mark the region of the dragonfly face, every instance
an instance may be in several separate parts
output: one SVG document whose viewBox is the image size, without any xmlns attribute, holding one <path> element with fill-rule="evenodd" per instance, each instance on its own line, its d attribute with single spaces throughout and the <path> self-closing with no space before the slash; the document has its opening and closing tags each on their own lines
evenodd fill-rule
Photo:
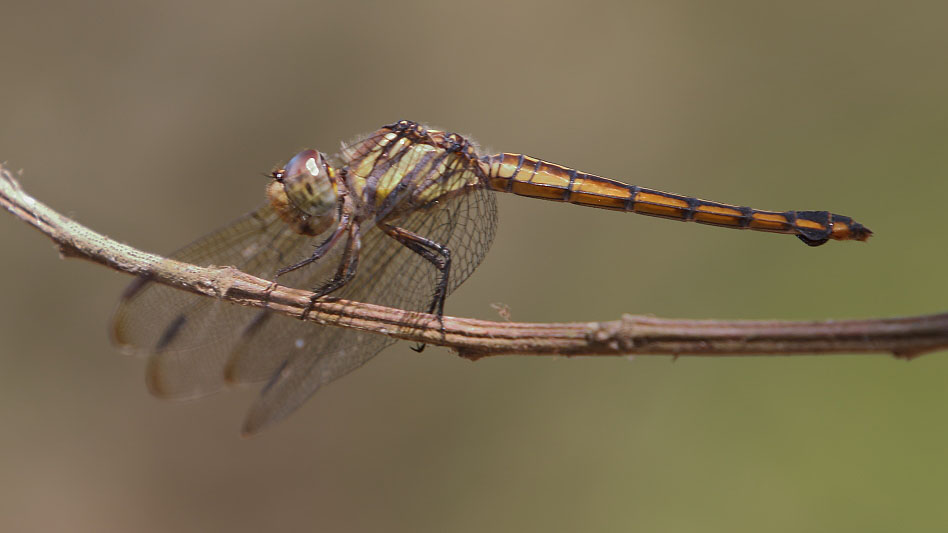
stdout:
<svg viewBox="0 0 948 533">
<path fill-rule="evenodd" d="M 335 170 L 326 161 L 322 154 L 315 150 L 304 150 L 293 157 L 284 168 L 274 171 L 271 176 L 272 180 L 267 190 L 267 195 L 271 205 L 281 218 L 299 234 L 311 236 L 318 235 L 336 223 L 336 208 L 339 196 Z"/>
</svg>

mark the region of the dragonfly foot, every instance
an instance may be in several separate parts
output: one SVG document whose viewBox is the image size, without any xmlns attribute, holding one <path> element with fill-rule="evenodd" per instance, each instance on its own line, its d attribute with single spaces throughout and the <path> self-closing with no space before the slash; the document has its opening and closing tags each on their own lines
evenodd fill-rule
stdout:
<svg viewBox="0 0 948 533">
<path fill-rule="evenodd" d="M 312 310 L 315 304 L 318 297 L 316 298 L 310 298 L 309 302 L 302 312 L 300 316 L 300 320 L 306 320 L 309 314 Z"/>
<path fill-rule="evenodd" d="M 270 283 L 264 291 L 265 299 L 267 306 L 269 306 L 270 300 L 272 293 L 276 288 L 278 284 L 274 278 Z"/>
<path fill-rule="evenodd" d="M 436 316 L 438 321 L 439 331 L 443 340 L 446 338 L 446 333 L 443 321 L 443 312 L 439 308 Z M 421 353 L 427 345 L 423 343 L 419 343 L 411 347 L 412 350 L 418 353 Z M 430 309 L 428 313 L 434 313 L 434 309 Z"/>
</svg>

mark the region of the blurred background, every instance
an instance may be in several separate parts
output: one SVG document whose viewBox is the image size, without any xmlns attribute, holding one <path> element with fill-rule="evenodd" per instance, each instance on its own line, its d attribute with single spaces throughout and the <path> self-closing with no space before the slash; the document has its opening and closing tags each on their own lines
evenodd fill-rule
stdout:
<svg viewBox="0 0 948 533">
<path fill-rule="evenodd" d="M 276 2 L 6 3 L 0 45 L 0 158 L 19 170 L 27 192 L 88 226 L 145 250 L 166 253 L 262 203 L 265 173 L 304 147 L 335 151 L 339 143 L 404 117 L 473 136 L 486 151 L 518 151 L 644 186 L 766 209 L 825 209 L 852 216 L 877 232 L 869 243 L 835 243 L 811 250 L 792 237 L 725 230 L 504 196 L 499 199 L 501 226 L 492 251 L 476 274 L 448 300 L 447 314 L 493 319 L 499 302 L 519 321 L 606 320 L 631 312 L 688 318 L 824 319 L 904 315 L 946 310 L 944 196 L 948 193 L 947 6 L 938 2 L 479 2 Z M 187 404 L 150 398 L 143 383 L 144 361 L 119 355 L 109 345 L 105 325 L 128 276 L 86 262 L 60 259 L 48 239 L 9 216 L 0 213 L 0 526 L 1 531 L 632 531 L 936 531 L 948 527 L 943 497 L 948 487 L 948 353 L 906 363 L 882 355 L 754 358 L 494 358 L 471 363 L 435 347 L 418 356 L 403 342 L 319 394 L 291 418 L 251 441 L 238 438 L 238 428 L 257 391 L 245 388 Z"/>
</svg>

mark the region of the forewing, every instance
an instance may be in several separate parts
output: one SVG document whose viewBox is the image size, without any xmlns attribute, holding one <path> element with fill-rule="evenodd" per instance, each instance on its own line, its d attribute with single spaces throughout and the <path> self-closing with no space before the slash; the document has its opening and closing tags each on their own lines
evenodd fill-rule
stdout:
<svg viewBox="0 0 948 533">
<path fill-rule="evenodd" d="M 214 392 L 224 384 L 224 366 L 244 327 L 256 314 L 255 310 L 169 287 L 143 278 L 134 281 L 125 292 L 113 317 L 112 328 L 114 342 L 128 352 L 150 356 L 147 375 L 149 387 L 157 395 L 176 398 L 190 398 Z M 194 242 L 170 256 L 175 259 L 203 266 L 213 265 L 234 266 L 245 272 L 268 279 L 273 277 L 276 269 L 310 253 L 315 238 L 295 235 L 269 207 L 263 207 Z M 313 271 L 323 270 L 322 264 Z"/>
</svg>

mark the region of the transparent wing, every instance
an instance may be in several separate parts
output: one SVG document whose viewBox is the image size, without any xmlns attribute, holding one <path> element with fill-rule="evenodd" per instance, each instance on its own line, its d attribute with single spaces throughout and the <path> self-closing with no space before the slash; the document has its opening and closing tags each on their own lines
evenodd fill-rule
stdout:
<svg viewBox="0 0 948 533">
<path fill-rule="evenodd" d="M 357 368 L 395 340 L 388 337 L 352 330 L 307 324 L 301 329 L 298 322 L 260 314 L 257 323 L 247 330 L 227 370 L 227 375 L 235 381 L 248 382 L 270 379 L 248 416 L 244 428 L 245 433 L 253 433 L 293 412 L 323 385 Z M 368 302 L 411 311 L 425 311 L 433 298 L 438 272 L 431 263 L 402 245 L 375 226 L 364 233 L 357 274 L 353 281 L 335 294 L 347 300 Z M 415 210 L 395 224 L 448 247 L 452 255 L 448 292 L 452 291 L 470 275 L 486 255 L 496 230 L 496 207 L 494 195 L 484 188 L 474 188 L 464 194 L 442 200 L 425 209 Z M 289 340 L 283 351 L 273 351 L 272 341 L 276 338 Z M 306 281 L 312 286 L 314 280 L 311 275 Z M 411 161 L 403 162 L 410 169 Z M 442 184 L 449 190 L 452 184 Z"/>
<path fill-rule="evenodd" d="M 256 315 L 256 310 L 182 291 L 141 278 L 134 281 L 123 294 L 112 321 L 113 341 L 127 352 L 150 356 L 147 376 L 149 387 L 156 395 L 175 398 L 191 398 L 214 392 L 225 384 L 222 370 L 243 329 Z M 200 265 L 231 265 L 251 274 L 271 280 L 277 269 L 310 252 L 315 238 L 307 238 L 293 233 L 269 207 L 263 207 L 171 254 L 173 258 Z M 331 271 L 330 265 L 314 265 L 314 271 Z"/>
</svg>

